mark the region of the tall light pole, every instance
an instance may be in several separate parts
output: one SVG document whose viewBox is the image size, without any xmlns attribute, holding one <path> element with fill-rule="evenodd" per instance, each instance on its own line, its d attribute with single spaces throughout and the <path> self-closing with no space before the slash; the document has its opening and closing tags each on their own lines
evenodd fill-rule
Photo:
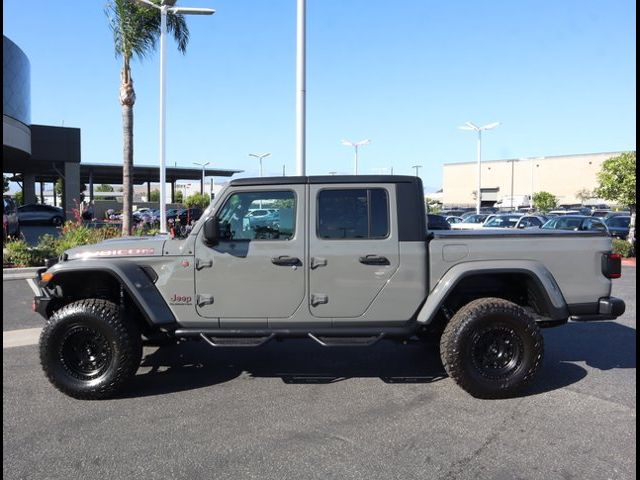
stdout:
<svg viewBox="0 0 640 480">
<path fill-rule="evenodd" d="M 354 174 L 358 176 L 358 146 L 368 145 L 372 142 L 368 139 L 357 142 L 353 142 L 349 140 L 342 140 L 341 143 L 346 146 L 354 147 Z"/>
<path fill-rule="evenodd" d="M 514 194 L 513 196 L 514 188 L 514 163 L 519 161 L 517 159 L 513 159 L 507 161 L 511 163 L 511 184 L 510 203 L 510 207 L 512 212 L 514 209 Z"/>
<path fill-rule="evenodd" d="M 215 13 L 215 10 L 207 8 L 178 7 L 174 6 L 176 0 L 161 0 L 160 6 L 148 0 L 135 0 L 138 2 L 160 10 L 161 18 L 160 41 L 160 141 L 159 147 L 160 165 L 160 233 L 167 233 L 166 202 L 166 168 L 165 164 L 166 156 L 165 152 L 166 142 L 166 66 L 166 52 L 167 18 L 167 14 L 200 15 L 211 15 Z"/>
<path fill-rule="evenodd" d="M 211 163 L 209 162 L 203 163 L 193 162 L 193 164 L 198 165 L 202 167 L 201 189 L 201 192 L 199 193 L 203 194 L 204 192 L 205 171 L 205 167 Z"/>
<path fill-rule="evenodd" d="M 466 130 L 471 130 L 476 131 L 478 135 L 477 146 L 477 200 L 476 211 L 479 215 L 481 204 L 481 147 L 482 131 L 489 130 L 494 128 L 501 124 L 500 122 L 496 122 L 480 127 L 471 122 L 466 122 L 465 125 L 458 127 L 459 129 Z"/>
<path fill-rule="evenodd" d="M 296 42 L 296 176 L 306 176 L 306 0 L 297 0 L 297 19 Z"/>
<path fill-rule="evenodd" d="M 422 165 L 416 165 L 412 166 L 416 171 L 416 175 L 414 176 L 419 177 L 419 169 L 422 168 Z"/>
<path fill-rule="evenodd" d="M 249 156 L 254 157 L 259 159 L 259 165 L 260 167 L 259 172 L 259 176 L 261 177 L 263 176 L 263 172 L 262 159 L 268 157 L 272 154 L 268 153 L 260 154 L 256 154 L 250 153 Z"/>
</svg>

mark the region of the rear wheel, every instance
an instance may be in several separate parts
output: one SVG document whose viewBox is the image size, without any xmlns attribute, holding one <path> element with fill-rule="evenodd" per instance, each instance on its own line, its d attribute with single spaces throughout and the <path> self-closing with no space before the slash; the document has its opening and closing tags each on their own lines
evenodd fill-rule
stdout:
<svg viewBox="0 0 640 480">
<path fill-rule="evenodd" d="M 445 328 L 440 344 L 441 358 L 446 371 L 457 384 L 473 396 L 480 398 L 502 398 L 512 396 L 532 381 L 541 366 L 543 355 L 543 338 L 535 321 L 519 306 L 503 299 L 495 298 L 485 298 L 472 301 L 457 312 Z"/>
<path fill-rule="evenodd" d="M 99 399 L 114 396 L 135 373 L 140 363 L 142 352 L 141 335 L 135 323 L 122 319 L 118 306 L 109 301 L 97 299 L 85 299 L 67 305 L 55 313 L 47 323 L 41 334 L 40 341 L 40 361 L 46 376 L 57 389 L 70 396 L 81 399 Z"/>
</svg>

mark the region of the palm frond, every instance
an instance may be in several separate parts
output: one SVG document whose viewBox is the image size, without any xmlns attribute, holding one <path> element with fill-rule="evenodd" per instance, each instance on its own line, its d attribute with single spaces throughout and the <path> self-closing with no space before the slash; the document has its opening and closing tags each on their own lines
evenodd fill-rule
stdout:
<svg viewBox="0 0 640 480">
<path fill-rule="evenodd" d="M 160 33 L 160 15 L 158 11 L 139 4 L 131 0 L 109 0 L 105 8 L 105 13 L 108 17 L 109 25 L 112 30 L 116 57 L 122 57 L 129 59 L 135 56 L 143 58 L 155 51 Z M 189 38 L 189 32 L 184 15 L 167 15 L 167 30 L 174 38 L 180 52 L 185 53 Z"/>
</svg>

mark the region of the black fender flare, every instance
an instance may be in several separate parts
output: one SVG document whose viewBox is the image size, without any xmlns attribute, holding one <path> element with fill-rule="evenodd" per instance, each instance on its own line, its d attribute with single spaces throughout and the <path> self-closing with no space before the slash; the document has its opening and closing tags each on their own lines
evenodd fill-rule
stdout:
<svg viewBox="0 0 640 480">
<path fill-rule="evenodd" d="M 127 260 L 114 260 L 87 259 L 83 260 L 58 263 L 46 271 L 54 275 L 44 286 L 53 282 L 62 275 L 89 275 L 93 272 L 103 272 L 111 276 L 119 282 L 135 304 L 142 313 L 145 320 L 151 327 L 161 327 L 170 328 L 177 325 L 175 317 L 151 278 L 144 270 L 142 266 Z"/>
</svg>

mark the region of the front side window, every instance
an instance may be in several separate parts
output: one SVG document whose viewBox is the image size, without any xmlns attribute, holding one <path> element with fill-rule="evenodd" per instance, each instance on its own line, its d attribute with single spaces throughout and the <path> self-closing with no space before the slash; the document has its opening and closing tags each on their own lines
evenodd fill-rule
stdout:
<svg viewBox="0 0 640 480">
<path fill-rule="evenodd" d="M 318 205 L 317 234 L 320 239 L 379 239 L 386 238 L 389 234 L 389 205 L 387 191 L 378 187 L 374 189 L 329 189 L 321 191 L 318 195 Z"/>
<path fill-rule="evenodd" d="M 228 198 L 217 216 L 220 240 L 290 240 L 295 235 L 296 196 L 292 191 L 253 191 L 234 193 Z"/>
</svg>

